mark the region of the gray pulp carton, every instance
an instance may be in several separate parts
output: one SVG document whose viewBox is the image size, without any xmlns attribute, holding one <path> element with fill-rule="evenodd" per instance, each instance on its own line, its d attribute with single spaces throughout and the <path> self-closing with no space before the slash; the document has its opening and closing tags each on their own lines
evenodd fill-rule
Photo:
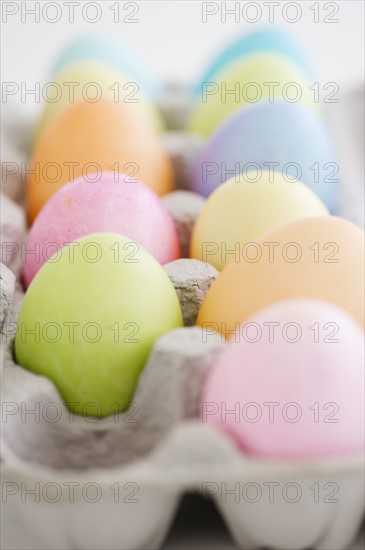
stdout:
<svg viewBox="0 0 365 550">
<path fill-rule="evenodd" d="M 223 346 L 219 336 L 204 337 L 204 330 L 188 326 L 165 335 L 157 341 L 139 381 L 131 406 L 123 413 L 98 420 L 72 415 L 65 406 L 51 381 L 27 371 L 15 364 L 13 357 L 14 328 L 22 298 L 20 287 L 16 282 L 13 304 L 10 312 L 11 295 L 14 291 L 14 279 L 5 268 L 2 272 L 7 279 L 2 308 L 3 325 L 2 330 L 2 506 L 5 519 L 17 518 L 17 523 L 9 521 L 7 539 L 15 540 L 19 524 L 33 541 L 28 548 L 47 549 L 116 549 L 135 550 L 160 548 L 172 522 L 182 495 L 188 491 L 198 491 L 215 502 L 238 547 L 249 550 L 263 547 L 281 550 L 340 550 L 348 547 L 356 535 L 364 516 L 364 456 L 356 456 L 340 459 L 291 462 L 260 460 L 245 456 L 228 437 L 202 420 L 200 408 L 201 391 L 204 379 Z M 186 325 L 192 325 L 202 299 L 217 274 L 211 266 L 190 260 L 182 260 L 165 267 L 180 298 Z M 178 118 L 173 101 L 169 106 L 171 132 L 165 136 L 182 188 L 201 145 L 195 139 L 175 129 Z M 167 197 L 163 201 L 172 214 L 185 250 L 202 200 L 184 191 L 185 195 Z M 349 178 L 342 188 L 343 201 L 342 216 L 358 221 L 350 195 L 358 191 L 349 187 L 354 178 Z M 21 216 L 14 227 L 19 245 L 23 237 Z M 9 266 L 19 275 L 19 258 L 14 255 Z"/>
<path fill-rule="evenodd" d="M 201 388 L 207 373 L 224 344 L 217 335 L 207 335 L 198 327 L 186 327 L 169 332 L 157 341 L 139 381 L 133 401 L 126 412 L 102 419 L 95 419 L 74 415 L 65 407 L 53 383 L 16 365 L 13 358 L 13 337 L 8 338 L 3 347 L 2 397 L 3 403 L 2 450 L 3 464 L 3 502 L 20 518 L 24 528 L 38 533 L 39 549 L 125 549 L 158 548 L 166 536 L 180 500 L 185 492 L 194 490 L 214 499 L 237 545 L 247 550 L 264 547 L 286 550 L 310 548 L 321 550 L 339 550 L 347 547 L 358 531 L 364 514 L 364 456 L 355 456 L 343 459 L 292 462 L 259 460 L 246 457 L 226 435 L 219 432 L 200 419 Z M 15 322 L 22 295 L 17 291 L 11 322 Z"/>
</svg>

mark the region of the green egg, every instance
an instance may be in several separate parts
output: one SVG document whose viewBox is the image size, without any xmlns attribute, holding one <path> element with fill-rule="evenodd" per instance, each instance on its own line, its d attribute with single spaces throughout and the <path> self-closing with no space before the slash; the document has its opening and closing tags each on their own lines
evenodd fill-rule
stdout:
<svg viewBox="0 0 365 550">
<path fill-rule="evenodd" d="M 181 310 L 175 290 L 160 264 L 137 243 L 119 235 L 111 233 L 97 233 L 80 239 L 64 247 L 43 265 L 27 290 L 20 313 L 15 341 L 15 354 L 17 363 L 30 371 L 47 377 L 53 381 L 66 404 L 74 412 L 90 416 L 101 417 L 126 409 L 132 400 L 138 379 L 156 339 L 175 328 L 183 325 Z"/>
</svg>

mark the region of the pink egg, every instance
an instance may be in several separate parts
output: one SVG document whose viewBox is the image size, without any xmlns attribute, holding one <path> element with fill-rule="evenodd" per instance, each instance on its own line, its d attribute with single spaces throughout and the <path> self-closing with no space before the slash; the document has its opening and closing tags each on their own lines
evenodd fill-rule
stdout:
<svg viewBox="0 0 365 550">
<path fill-rule="evenodd" d="M 230 342 L 226 346 L 207 378 L 202 396 L 202 421 L 214 424 L 219 429 L 228 434 L 245 453 L 268 459 L 312 459 L 346 456 L 364 451 L 364 335 L 361 327 L 344 311 L 326 302 L 302 299 L 275 303 L 260 312 L 248 322 L 242 325 Z"/>
<path fill-rule="evenodd" d="M 105 173 L 96 181 L 91 181 L 81 177 L 63 187 L 49 199 L 42 209 L 31 227 L 26 244 L 23 278 L 24 283 L 27 287 L 43 263 L 56 253 L 66 244 L 88 234 L 99 232 L 111 232 L 121 234 L 140 244 L 162 264 L 172 261 L 180 257 L 180 245 L 173 221 L 160 199 L 152 190 L 142 183 L 127 181 L 127 176 L 111 173 Z"/>
</svg>

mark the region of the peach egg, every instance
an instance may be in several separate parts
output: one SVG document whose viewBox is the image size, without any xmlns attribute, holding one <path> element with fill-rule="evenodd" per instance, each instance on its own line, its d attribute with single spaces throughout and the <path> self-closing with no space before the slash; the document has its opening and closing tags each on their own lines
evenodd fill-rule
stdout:
<svg viewBox="0 0 365 550">
<path fill-rule="evenodd" d="M 163 121 L 152 101 L 140 90 L 138 84 L 127 74 L 107 64 L 93 60 L 87 61 L 83 60 L 68 65 L 53 77 L 53 93 L 56 100 L 46 102 L 42 115 L 36 126 L 34 134 L 35 143 L 54 116 L 69 105 L 86 98 L 91 103 L 97 102 L 102 98 L 108 98 L 115 102 L 138 103 L 144 115 L 159 132 L 163 129 Z M 71 83 L 77 83 L 77 86 L 71 86 Z"/>
<path fill-rule="evenodd" d="M 80 101 L 64 109 L 54 118 L 39 138 L 30 163 L 27 184 L 27 205 L 28 219 L 32 222 L 44 204 L 60 187 L 80 176 L 87 177 L 92 182 L 104 171 L 122 172 L 129 176 L 131 181 L 141 180 L 158 194 L 163 195 L 173 189 L 173 176 L 170 162 L 164 151 L 158 135 L 136 104 L 126 103 L 115 103 L 109 99 L 102 99 L 95 103 Z"/>
<path fill-rule="evenodd" d="M 240 256 L 230 261 L 208 291 L 199 313 L 197 323 L 201 326 L 208 326 L 228 336 L 239 323 L 248 319 L 261 309 L 275 302 L 286 299 L 303 297 L 326 300 L 342 308 L 355 318 L 360 324 L 364 325 L 364 231 L 347 220 L 336 217 L 324 216 L 320 217 L 300 219 L 281 226 L 265 234 L 254 242 L 249 243 L 242 248 Z"/>
</svg>

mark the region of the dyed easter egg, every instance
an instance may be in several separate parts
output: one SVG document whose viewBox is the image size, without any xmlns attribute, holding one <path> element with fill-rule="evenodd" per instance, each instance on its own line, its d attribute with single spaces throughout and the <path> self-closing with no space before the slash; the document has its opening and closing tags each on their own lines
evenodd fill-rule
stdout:
<svg viewBox="0 0 365 550">
<path fill-rule="evenodd" d="M 261 101 L 268 101 L 274 104 L 280 101 L 296 104 L 301 103 L 314 110 L 318 110 L 318 105 L 314 101 L 313 91 L 310 90 L 311 83 L 299 67 L 293 62 L 282 55 L 269 53 L 258 53 L 241 60 L 237 60 L 222 70 L 215 78 L 214 82 L 203 83 L 202 91 L 193 108 L 188 127 L 191 132 L 208 138 L 212 133 L 226 118 L 239 109 L 257 104 Z"/>
<path fill-rule="evenodd" d="M 109 98 L 115 103 L 125 102 L 138 104 L 144 116 L 149 119 L 156 129 L 160 131 L 164 128 L 162 119 L 157 110 L 149 99 L 144 94 L 130 76 L 112 66 L 96 61 L 84 60 L 67 65 L 55 76 L 49 90 L 44 110 L 35 130 L 35 141 L 42 132 L 52 118 L 69 105 L 81 100 L 95 103 L 103 98 Z"/>
<path fill-rule="evenodd" d="M 130 44 L 125 43 L 118 37 L 104 33 L 97 33 L 93 32 L 82 35 L 77 38 L 68 45 L 62 52 L 54 64 L 51 73 L 52 78 L 67 66 L 76 62 L 83 61 L 100 62 L 108 64 L 131 76 L 134 81 L 139 84 L 145 93 L 151 96 L 156 94 L 158 87 L 152 76 L 149 72 L 148 65 L 143 63 L 139 58 L 133 49 Z"/>
<path fill-rule="evenodd" d="M 266 459 L 310 459 L 333 458 L 362 453 L 364 444 L 364 333 L 360 326 L 343 310 L 325 302 L 314 300 L 296 299 L 277 303 L 259 312 L 240 328 L 235 339 L 227 344 L 209 374 L 204 387 L 202 409 L 203 419 L 229 434 L 240 448 L 247 454 Z"/>
<path fill-rule="evenodd" d="M 160 264 L 147 252 L 135 242 L 114 233 L 97 233 L 82 238 L 64 247 L 62 251 L 43 265 L 27 290 L 20 312 L 15 343 L 16 361 L 25 368 L 35 373 L 46 376 L 54 382 L 65 402 L 77 413 L 93 416 L 103 416 L 125 409 L 131 401 L 140 373 L 157 338 L 175 328 L 182 326 L 182 316 L 175 289 Z M 35 336 L 26 332 L 39 326 L 39 334 Z"/>
<path fill-rule="evenodd" d="M 117 104 L 105 98 L 95 103 L 80 101 L 68 107 L 55 116 L 40 137 L 34 150 L 30 165 L 30 174 L 27 180 L 27 208 L 29 220 L 33 220 L 47 200 L 62 186 L 80 176 L 84 176 L 90 181 L 97 181 L 103 171 L 124 172 L 131 181 L 141 180 L 159 195 L 172 191 L 173 185 L 173 177 L 170 162 L 164 151 L 158 135 L 140 111 L 138 104 L 122 103 Z"/>
<path fill-rule="evenodd" d="M 214 80 L 217 74 L 221 71 L 228 65 L 236 60 L 245 58 L 252 54 L 260 52 L 270 52 L 279 54 L 287 57 L 294 62 L 311 78 L 312 76 L 312 70 L 305 54 L 300 45 L 293 36 L 281 30 L 267 28 L 245 34 L 241 36 L 216 56 L 204 75 L 201 81 L 195 90 L 196 95 L 201 92 L 201 83 Z"/>
<path fill-rule="evenodd" d="M 26 250 L 39 250 L 38 255 L 26 254 L 23 272 L 23 281 L 27 287 L 34 276 L 46 260 L 66 244 L 92 233 L 103 232 L 112 232 L 126 236 L 142 246 L 162 264 L 172 261 L 180 257 L 180 245 L 173 220 L 160 199 L 154 192 L 142 183 L 123 181 L 126 176 L 122 174 L 103 173 L 99 181 L 90 182 L 82 177 L 64 186 L 49 199 L 40 212 L 32 226 L 27 237 Z"/>
<path fill-rule="evenodd" d="M 281 225 L 294 220 L 307 217 L 328 215 L 327 209 L 316 195 L 306 186 L 300 182 L 289 182 L 280 174 L 263 171 L 259 179 L 256 172 L 233 178 L 218 187 L 207 200 L 195 224 L 191 242 L 191 257 L 210 263 L 219 270 L 234 258 L 240 259 L 241 249 L 267 232 Z"/>
<path fill-rule="evenodd" d="M 208 143 L 196 165 L 192 181 L 192 190 L 207 197 L 219 184 L 230 178 L 234 174 L 257 170 L 273 170 L 281 172 L 285 177 L 301 181 L 309 186 L 321 199 L 332 213 L 336 210 L 338 187 L 338 164 L 328 133 L 321 119 L 309 109 L 302 105 L 283 102 L 274 103 L 263 102 L 258 105 L 241 110 L 220 127 Z"/>
<path fill-rule="evenodd" d="M 237 323 L 244 322 L 261 309 L 277 301 L 293 298 L 304 297 L 325 300 L 342 308 L 355 318 L 360 324 L 364 325 L 364 231 L 347 220 L 324 215 L 323 217 L 301 219 L 286 224 L 269 232 L 242 248 L 239 261 L 235 258 L 227 265 L 210 288 L 201 307 L 197 321 L 197 325 L 204 326 L 208 323 L 224 335 L 235 328 Z"/>
</svg>

